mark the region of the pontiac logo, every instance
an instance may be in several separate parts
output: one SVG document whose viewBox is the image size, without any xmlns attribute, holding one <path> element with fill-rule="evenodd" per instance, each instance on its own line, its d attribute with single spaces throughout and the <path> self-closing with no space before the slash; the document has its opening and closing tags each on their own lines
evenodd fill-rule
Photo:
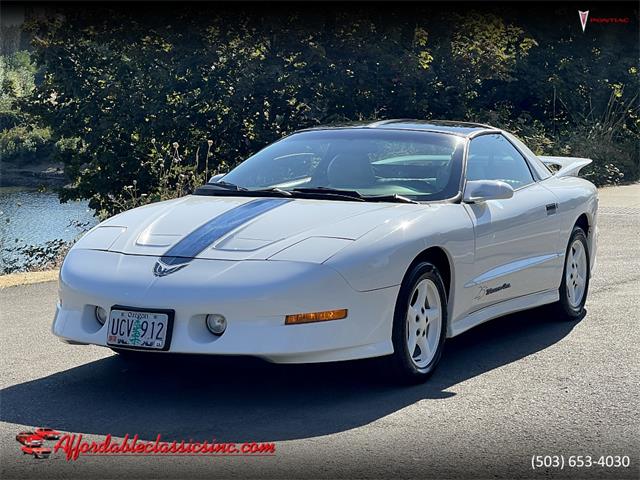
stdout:
<svg viewBox="0 0 640 480">
<path fill-rule="evenodd" d="M 578 11 L 581 24 L 583 32 L 585 32 L 587 21 L 589 15 L 589 11 Z"/>
<path fill-rule="evenodd" d="M 156 277 L 163 277 L 173 273 L 187 266 L 189 263 L 177 264 L 179 265 L 170 266 L 166 264 L 159 259 L 154 266 L 153 272 Z"/>
</svg>

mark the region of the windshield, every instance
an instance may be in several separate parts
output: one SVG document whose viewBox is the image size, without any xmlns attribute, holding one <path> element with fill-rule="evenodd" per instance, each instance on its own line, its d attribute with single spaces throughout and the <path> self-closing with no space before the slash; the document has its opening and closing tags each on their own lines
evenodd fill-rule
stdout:
<svg viewBox="0 0 640 480">
<path fill-rule="evenodd" d="M 453 197 L 459 192 L 462 160 L 465 140 L 450 134 L 412 131 L 352 128 L 319 130 L 296 133 L 265 148 L 242 163 L 220 180 L 249 190 L 272 189 L 289 190 L 311 188 L 325 188 L 355 191 L 364 196 L 398 195 L 419 201 L 442 200 Z"/>
</svg>

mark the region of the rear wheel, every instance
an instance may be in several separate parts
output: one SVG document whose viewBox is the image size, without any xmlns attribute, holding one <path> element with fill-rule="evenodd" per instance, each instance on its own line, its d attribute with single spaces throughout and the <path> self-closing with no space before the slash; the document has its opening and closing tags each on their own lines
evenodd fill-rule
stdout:
<svg viewBox="0 0 640 480">
<path fill-rule="evenodd" d="M 590 278 L 590 272 L 588 244 L 586 235 L 582 228 L 575 226 L 568 244 L 566 253 L 562 280 L 559 292 L 560 298 L 556 305 L 556 310 L 562 319 L 567 320 L 573 320 L 581 316 L 584 310 L 584 306 L 586 302 Z"/>
<path fill-rule="evenodd" d="M 394 378 L 403 382 L 414 383 L 425 381 L 435 369 L 441 357 L 446 335 L 447 315 L 447 302 L 444 284 L 437 268 L 429 262 L 422 262 L 413 267 L 403 282 L 396 305 L 393 326 L 392 339 L 395 353 L 387 360 Z"/>
</svg>

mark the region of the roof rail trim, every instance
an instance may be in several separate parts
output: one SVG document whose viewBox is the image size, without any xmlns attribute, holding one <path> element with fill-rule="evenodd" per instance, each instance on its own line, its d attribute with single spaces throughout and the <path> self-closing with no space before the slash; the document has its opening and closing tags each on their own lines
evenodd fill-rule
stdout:
<svg viewBox="0 0 640 480">
<path fill-rule="evenodd" d="M 366 125 L 366 127 L 370 128 L 374 128 L 394 123 L 404 122 L 408 122 L 413 120 L 412 119 L 404 118 L 400 119 L 399 117 L 398 119 L 394 119 L 380 120 Z"/>
</svg>

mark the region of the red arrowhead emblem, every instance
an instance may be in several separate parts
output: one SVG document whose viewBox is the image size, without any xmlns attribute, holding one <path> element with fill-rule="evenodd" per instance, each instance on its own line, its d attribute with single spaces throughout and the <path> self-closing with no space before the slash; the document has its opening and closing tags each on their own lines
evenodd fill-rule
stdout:
<svg viewBox="0 0 640 480">
<path fill-rule="evenodd" d="M 585 31 L 588 17 L 589 13 L 589 11 L 578 11 L 581 24 L 583 32 Z"/>
</svg>

